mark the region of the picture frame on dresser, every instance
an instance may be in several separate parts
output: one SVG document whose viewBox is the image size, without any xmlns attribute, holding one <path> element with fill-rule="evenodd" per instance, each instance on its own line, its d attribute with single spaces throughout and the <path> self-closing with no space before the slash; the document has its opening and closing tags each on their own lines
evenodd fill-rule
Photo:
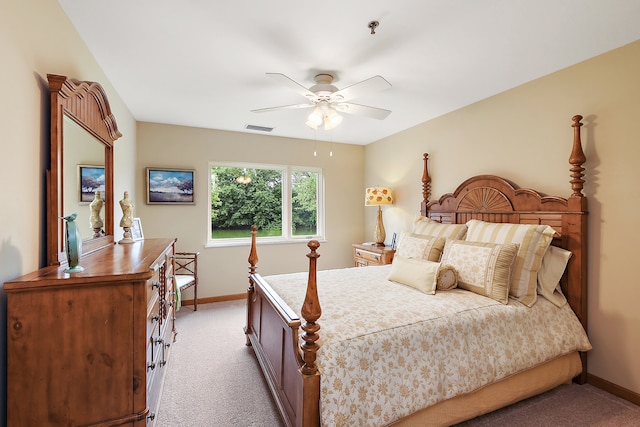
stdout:
<svg viewBox="0 0 640 427">
<path fill-rule="evenodd" d="M 138 217 L 134 217 L 133 220 L 133 225 L 131 228 L 131 236 L 134 241 L 144 240 L 144 235 L 141 223 L 141 219 Z"/>
<path fill-rule="evenodd" d="M 183 204 L 195 204 L 195 169 L 162 168 L 146 167 L 146 180 L 147 186 L 146 190 L 147 198 L 146 200 L 147 204 L 166 204 L 170 205 Z"/>
</svg>

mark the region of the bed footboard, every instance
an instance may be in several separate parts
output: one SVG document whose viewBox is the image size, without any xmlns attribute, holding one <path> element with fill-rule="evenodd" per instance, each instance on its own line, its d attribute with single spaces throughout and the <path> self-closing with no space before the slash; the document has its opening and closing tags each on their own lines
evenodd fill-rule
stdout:
<svg viewBox="0 0 640 427">
<path fill-rule="evenodd" d="M 247 293 L 247 322 L 245 330 L 248 345 L 252 346 L 278 408 L 287 426 L 315 427 L 319 425 L 320 376 L 315 363 L 319 327 L 316 323 L 321 313 L 315 285 L 315 263 L 319 256 L 315 251 L 319 245 L 316 241 L 309 242 L 310 276 L 313 269 L 313 283 L 308 285 L 307 294 L 302 311 L 304 323 L 295 313 L 273 290 L 269 284 L 256 272 L 257 257 L 256 246 L 256 228 L 252 226 L 252 247 L 250 256 L 249 287 Z M 299 339 L 299 328 L 305 332 Z"/>
</svg>

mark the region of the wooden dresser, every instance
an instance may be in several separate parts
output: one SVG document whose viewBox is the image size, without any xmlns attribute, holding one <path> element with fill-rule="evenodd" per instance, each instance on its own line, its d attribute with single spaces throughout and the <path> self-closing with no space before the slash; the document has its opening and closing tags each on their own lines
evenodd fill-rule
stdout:
<svg viewBox="0 0 640 427">
<path fill-rule="evenodd" d="M 63 273 L 64 267 L 47 267 L 4 284 L 7 300 L 7 353 L 8 367 L 7 390 L 7 426 L 149 426 L 154 424 L 167 362 L 175 336 L 173 302 L 175 294 L 172 281 L 175 239 L 149 239 L 125 245 L 116 244 L 92 253 L 81 260 L 84 272 L 71 274 Z"/>
<path fill-rule="evenodd" d="M 354 267 L 361 267 L 373 265 L 384 265 L 389 264 L 392 262 L 395 252 L 396 251 L 389 246 L 383 246 L 359 244 L 353 244 Z"/>
</svg>

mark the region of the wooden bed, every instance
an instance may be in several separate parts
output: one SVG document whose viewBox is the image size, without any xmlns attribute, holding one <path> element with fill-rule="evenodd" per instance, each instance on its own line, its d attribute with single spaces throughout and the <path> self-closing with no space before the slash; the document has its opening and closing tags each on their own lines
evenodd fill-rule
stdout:
<svg viewBox="0 0 640 427">
<path fill-rule="evenodd" d="M 546 196 L 534 190 L 520 188 L 506 179 L 491 175 L 481 175 L 467 179 L 453 192 L 431 201 L 430 188 L 431 178 L 428 172 L 428 155 L 424 153 L 423 198 L 421 205 L 421 214 L 442 223 L 463 224 L 472 219 L 498 223 L 543 224 L 551 226 L 556 232 L 551 244 L 571 251 L 572 255 L 560 284 L 570 306 L 586 331 L 587 321 L 587 200 L 583 193 L 585 156 L 582 149 L 580 134 L 582 115 L 572 117 L 574 131 L 573 144 L 569 160 L 571 195 L 567 198 Z M 256 227 L 252 231 L 252 244 L 249 259 L 249 285 L 247 299 L 247 323 L 245 329 L 247 344 L 253 347 L 277 405 L 287 426 L 319 426 L 321 378 L 316 362 L 321 325 L 317 322 L 322 314 L 317 292 L 316 269 L 318 241 L 310 241 L 308 284 L 300 318 L 273 290 L 267 281 L 257 273 Z M 441 402 L 400 420 L 393 425 L 450 425 L 491 411 L 548 390 L 573 379 L 580 383 L 586 382 L 587 368 L 586 353 L 576 353 L 514 375 L 470 393 Z"/>
</svg>

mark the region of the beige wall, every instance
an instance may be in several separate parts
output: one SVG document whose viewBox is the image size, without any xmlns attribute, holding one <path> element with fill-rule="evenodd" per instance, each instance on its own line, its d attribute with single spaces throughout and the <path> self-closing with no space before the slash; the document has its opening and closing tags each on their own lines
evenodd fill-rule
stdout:
<svg viewBox="0 0 640 427">
<path fill-rule="evenodd" d="M 50 73 L 66 75 L 83 80 L 98 81 L 103 85 L 123 136 L 116 144 L 115 155 L 115 191 L 120 192 L 123 187 L 134 187 L 127 182 L 134 182 L 135 150 L 135 121 L 107 79 L 55 0 L 0 0 L 0 55 L 2 62 L 0 77 L 3 84 L 3 93 L 0 105 L 0 152 L 0 198 L 3 202 L 0 211 L 0 284 L 41 267 L 45 257 L 45 171 L 48 167 L 49 133 L 49 93 L 46 75 Z M 6 314 L 6 295 L 0 291 L 0 340 L 3 349 L 0 353 L 0 414 L 4 414 L 6 407 L 5 382 Z M 0 425 L 5 424 L 5 417 L 0 415 Z"/>
<path fill-rule="evenodd" d="M 640 112 L 640 41 L 634 43 L 417 126 L 368 146 L 365 150 L 365 185 L 384 184 L 395 189 L 397 204 L 384 212 L 387 234 L 409 229 L 414 215 L 418 212 L 421 195 L 422 153 L 429 152 L 433 196 L 439 197 L 469 177 L 477 174 L 488 173 L 504 176 L 521 186 L 535 188 L 548 194 L 568 197 L 570 193 L 568 160 L 572 141 L 571 117 L 576 114 L 584 115 L 582 137 L 584 150 L 587 157 L 585 193 L 589 198 L 589 317 L 588 332 L 594 348 L 589 354 L 589 373 L 640 394 L 640 317 L 637 302 L 640 298 L 640 288 L 633 266 L 634 245 L 640 238 L 640 232 L 635 226 L 640 208 L 637 164 L 640 157 L 640 141 L 636 125 Z M 366 215 L 366 228 L 373 227 L 374 216 Z"/>
<path fill-rule="evenodd" d="M 138 164 L 136 169 L 137 193 L 144 194 L 146 184 L 145 167 L 159 167 L 196 169 L 196 204 L 172 206 L 162 205 L 146 205 L 142 199 L 136 207 L 136 215 L 141 218 L 145 237 L 178 237 L 177 249 L 187 251 L 200 251 L 199 272 L 200 277 L 199 298 L 237 294 L 246 292 L 249 246 L 206 248 L 208 212 L 208 166 L 210 161 L 241 161 L 270 164 L 285 164 L 323 168 L 325 182 L 327 242 L 321 242 L 318 266 L 323 269 L 350 266 L 352 262 L 351 243 L 362 241 L 364 155 L 364 147 L 355 145 L 333 144 L 304 140 L 150 123 L 138 123 Z M 258 270 L 263 274 L 305 271 L 308 267 L 308 249 L 304 243 L 260 246 Z M 184 299 L 193 299 L 192 290 L 186 290 Z M 331 149 L 334 156 L 328 156 Z M 312 155 L 317 149 L 317 156 Z"/>
</svg>

